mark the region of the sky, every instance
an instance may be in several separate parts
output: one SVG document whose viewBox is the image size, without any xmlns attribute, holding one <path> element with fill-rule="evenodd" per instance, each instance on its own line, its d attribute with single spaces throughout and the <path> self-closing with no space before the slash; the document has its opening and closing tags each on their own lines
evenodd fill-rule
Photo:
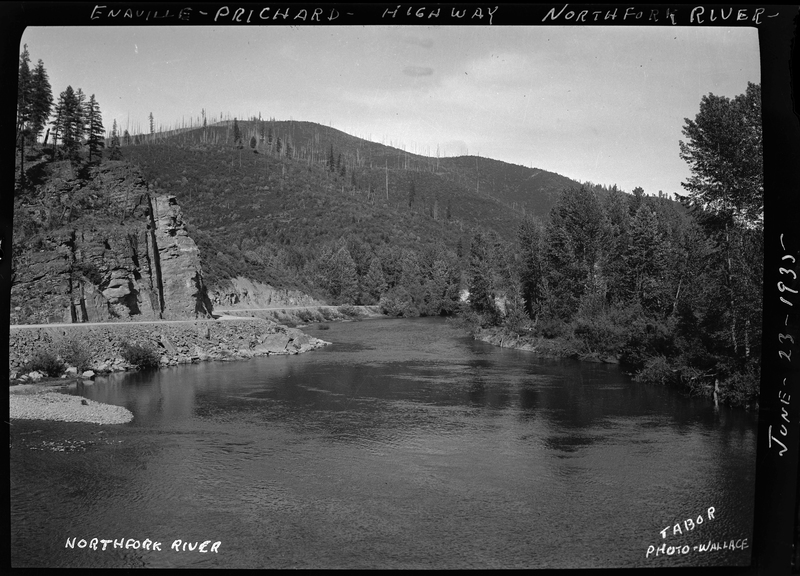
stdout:
<svg viewBox="0 0 800 576">
<path fill-rule="evenodd" d="M 115 118 L 121 129 L 149 129 L 148 116 L 152 111 L 156 125 L 170 126 L 199 117 L 204 108 L 210 120 L 221 115 L 314 121 L 357 136 L 421 154 L 448 156 L 472 154 L 554 172 L 577 180 L 618 186 L 627 192 L 640 185 L 648 194 L 684 192 L 680 184 L 689 177 L 688 167 L 678 156 L 685 118 L 695 119 L 702 97 L 710 93 L 731 97 L 744 93 L 748 82 L 760 82 L 758 39 L 755 28 L 697 27 L 438 27 L 430 26 L 240 27 L 30 27 L 22 34 L 33 64 L 42 59 L 55 97 L 69 85 L 97 98 L 107 131 Z"/>
</svg>

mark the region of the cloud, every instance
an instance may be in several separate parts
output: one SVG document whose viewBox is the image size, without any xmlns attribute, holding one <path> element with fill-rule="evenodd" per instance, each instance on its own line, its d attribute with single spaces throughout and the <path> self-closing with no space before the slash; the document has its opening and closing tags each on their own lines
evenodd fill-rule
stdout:
<svg viewBox="0 0 800 576">
<path fill-rule="evenodd" d="M 429 76 L 433 75 L 434 71 L 433 68 L 427 67 L 412 66 L 408 66 L 403 69 L 403 74 L 414 77 Z"/>
</svg>

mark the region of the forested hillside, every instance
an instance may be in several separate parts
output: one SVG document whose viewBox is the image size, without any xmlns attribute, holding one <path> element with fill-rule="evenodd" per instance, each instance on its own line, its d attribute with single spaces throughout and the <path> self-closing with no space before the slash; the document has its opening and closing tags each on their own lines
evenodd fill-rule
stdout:
<svg viewBox="0 0 800 576">
<path fill-rule="evenodd" d="M 471 236 L 478 231 L 491 235 L 497 242 L 510 241 L 528 206 L 544 215 L 558 194 L 558 184 L 575 182 L 552 174 L 479 158 L 493 181 L 473 191 L 472 175 L 454 159 L 427 158 L 353 137 L 336 130 L 312 123 L 257 121 L 235 121 L 163 134 L 124 136 L 121 151 L 128 160 L 138 165 L 156 190 L 175 195 L 185 211 L 194 237 L 202 249 L 204 270 L 210 285 L 229 277 L 246 276 L 277 286 L 295 287 L 334 302 L 364 304 L 381 302 L 387 312 L 406 315 L 451 313 L 456 307 Z M 540 176 L 535 186 L 528 183 Z"/>
</svg>

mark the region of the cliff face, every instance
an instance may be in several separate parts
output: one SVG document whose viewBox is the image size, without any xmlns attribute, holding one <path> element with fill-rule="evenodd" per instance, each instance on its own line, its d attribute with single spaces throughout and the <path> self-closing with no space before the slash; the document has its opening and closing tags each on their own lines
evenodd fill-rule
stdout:
<svg viewBox="0 0 800 576">
<path fill-rule="evenodd" d="M 11 323 L 88 322 L 116 320 L 180 319 L 210 316 L 211 308 L 203 280 L 197 246 L 187 233 L 180 208 L 172 197 L 154 195 L 136 168 L 122 162 L 107 162 L 95 168 L 85 178 L 79 178 L 63 166 L 53 166 L 51 176 L 39 189 L 36 200 L 28 199 L 15 205 L 15 245 L 23 234 L 16 226 L 42 226 L 46 231 L 34 236 L 31 245 L 15 246 L 14 263 L 15 275 L 11 296 Z"/>
</svg>

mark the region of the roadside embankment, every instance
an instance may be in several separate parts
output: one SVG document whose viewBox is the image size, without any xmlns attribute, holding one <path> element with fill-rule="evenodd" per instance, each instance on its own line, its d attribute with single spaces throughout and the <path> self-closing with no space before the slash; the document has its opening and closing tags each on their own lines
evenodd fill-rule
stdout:
<svg viewBox="0 0 800 576">
<path fill-rule="evenodd" d="M 10 327 L 9 359 L 10 381 L 39 381 L 46 375 L 28 370 L 33 360 L 42 352 L 56 354 L 70 343 L 77 343 L 90 357 L 85 365 L 91 372 L 102 373 L 128 370 L 134 368 L 122 356 L 123 343 L 141 345 L 156 351 L 160 357 L 160 366 L 169 366 L 214 360 L 235 360 L 268 355 L 301 353 L 327 345 L 325 341 L 306 335 L 301 331 L 258 318 L 243 318 L 234 320 L 207 321 L 203 320 L 174 323 L 108 323 L 84 326 L 77 324 L 54 327 L 18 328 Z M 72 375 L 90 374 L 83 370 L 78 372 L 65 361 L 65 376 Z"/>
<path fill-rule="evenodd" d="M 289 306 L 285 307 L 273 306 L 262 308 L 227 308 L 214 311 L 230 316 L 258 318 L 283 324 L 296 325 L 353 320 L 368 318 L 384 317 L 378 306 L 361 306 L 345 305 L 339 306 L 323 305 L 313 306 Z"/>
</svg>

